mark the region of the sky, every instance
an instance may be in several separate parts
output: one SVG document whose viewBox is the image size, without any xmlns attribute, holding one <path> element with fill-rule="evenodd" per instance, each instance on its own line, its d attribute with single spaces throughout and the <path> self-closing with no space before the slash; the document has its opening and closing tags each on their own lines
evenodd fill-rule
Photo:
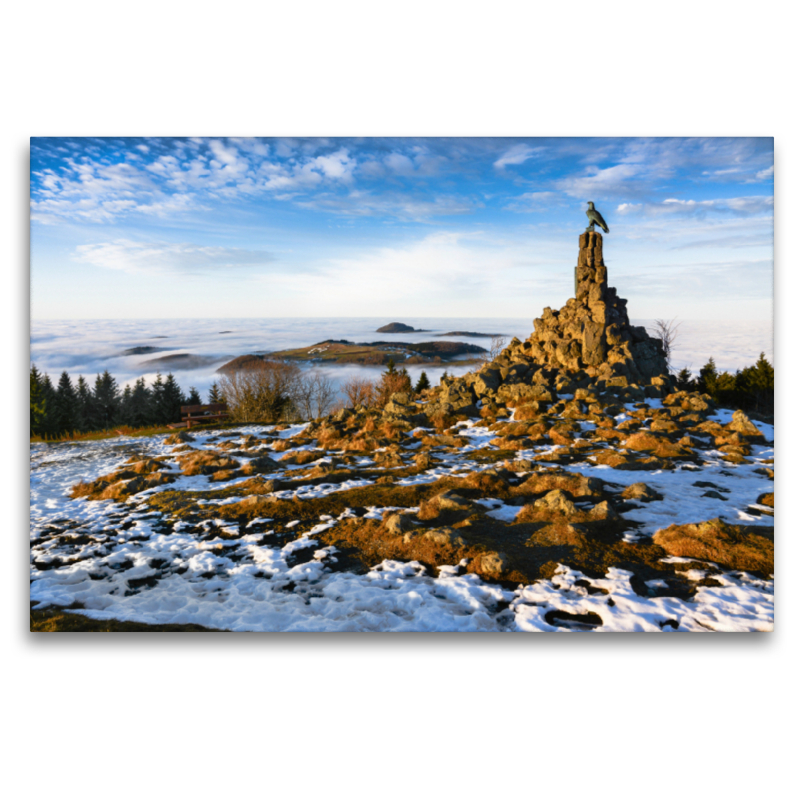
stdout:
<svg viewBox="0 0 800 800">
<path fill-rule="evenodd" d="M 341 317 L 512 317 L 539 316 L 544 306 L 561 307 L 571 295 L 580 234 L 586 228 L 586 201 L 593 201 L 611 229 L 603 238 L 610 283 L 627 299 L 630 316 L 638 318 L 769 321 L 772 317 L 773 271 L 773 140 L 769 138 L 258 138 L 31 138 L 31 319 Z"/>
</svg>

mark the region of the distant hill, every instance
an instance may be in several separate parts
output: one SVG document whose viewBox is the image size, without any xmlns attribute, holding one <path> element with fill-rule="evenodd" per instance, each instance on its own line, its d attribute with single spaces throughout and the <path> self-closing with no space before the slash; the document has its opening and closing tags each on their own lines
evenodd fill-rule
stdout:
<svg viewBox="0 0 800 800">
<path fill-rule="evenodd" d="M 121 354 L 122 356 L 145 355 L 166 350 L 169 348 L 150 346 L 137 346 L 123 351 Z"/>
<path fill-rule="evenodd" d="M 458 336 L 478 338 L 484 338 L 503 337 L 507 334 L 493 333 L 487 333 L 464 331 L 453 331 L 436 335 L 440 337 L 447 337 Z"/>
<path fill-rule="evenodd" d="M 196 369 L 206 367 L 214 363 L 218 363 L 220 357 L 198 355 L 187 353 L 180 353 L 147 360 L 140 363 L 140 366 L 145 366 L 150 368 L 178 370 L 187 369 Z"/>
<path fill-rule="evenodd" d="M 476 345 L 462 342 L 425 342 L 417 343 L 380 341 L 363 343 L 356 343 L 345 340 L 327 340 L 308 347 L 274 352 L 264 357 L 252 354 L 240 356 L 221 366 L 216 372 L 230 373 L 256 369 L 267 359 L 275 359 L 304 362 L 321 363 L 328 365 L 359 364 L 369 366 L 386 365 L 391 360 L 399 364 L 417 364 L 440 363 L 458 359 L 460 364 L 477 363 L 486 350 Z M 472 361 L 463 359 L 471 357 Z"/>
<path fill-rule="evenodd" d="M 264 363 L 264 359 L 260 356 L 252 354 L 248 354 L 237 357 L 223 365 L 217 369 L 217 373 L 238 372 L 257 368 Z"/>
<path fill-rule="evenodd" d="M 417 329 L 403 323 L 393 322 L 377 329 L 376 332 L 385 333 L 397 333 L 420 332 L 428 332 L 427 330 L 421 329 Z"/>
</svg>

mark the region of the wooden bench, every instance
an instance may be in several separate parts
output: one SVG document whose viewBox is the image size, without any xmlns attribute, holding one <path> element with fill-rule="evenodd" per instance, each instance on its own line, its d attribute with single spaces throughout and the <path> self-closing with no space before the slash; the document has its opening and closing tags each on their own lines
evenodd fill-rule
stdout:
<svg viewBox="0 0 800 800">
<path fill-rule="evenodd" d="M 182 423 L 173 426 L 191 428 L 192 424 L 202 424 L 228 418 L 227 405 L 223 404 L 194 405 L 181 407 Z"/>
</svg>

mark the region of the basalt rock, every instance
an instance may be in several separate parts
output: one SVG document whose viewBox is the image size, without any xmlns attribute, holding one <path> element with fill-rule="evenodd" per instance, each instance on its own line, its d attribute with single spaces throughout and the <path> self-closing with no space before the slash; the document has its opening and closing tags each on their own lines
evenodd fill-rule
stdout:
<svg viewBox="0 0 800 800">
<path fill-rule="evenodd" d="M 534 332 L 528 340 L 526 349 L 537 363 L 576 372 L 582 370 L 608 381 L 624 377 L 629 383 L 650 384 L 653 378 L 668 376 L 668 367 L 660 341 L 649 336 L 644 328 L 631 325 L 627 314 L 627 301 L 617 295 L 616 289 L 609 287 L 607 271 L 603 261 L 602 236 L 595 231 L 580 235 L 578 264 L 576 268 L 576 294 L 557 312 L 546 307 L 541 318 L 534 320 Z"/>
<path fill-rule="evenodd" d="M 500 355 L 474 373 L 447 381 L 435 401 L 457 413 L 473 402 L 521 407 L 536 403 L 536 414 L 544 411 L 557 400 L 556 394 L 582 392 L 598 402 L 593 392 L 608 392 L 634 402 L 668 395 L 676 388 L 660 341 L 648 335 L 644 327 L 630 325 L 626 299 L 618 296 L 615 288 L 608 285 L 608 273 L 603 260 L 603 238 L 598 232 L 586 232 L 580 236 L 578 262 L 575 272 L 575 295 L 558 311 L 546 307 L 541 316 L 534 320 L 534 331 L 525 342 L 514 338 Z M 704 410 L 688 403 L 687 410 Z M 425 408 L 429 416 L 434 407 Z"/>
</svg>

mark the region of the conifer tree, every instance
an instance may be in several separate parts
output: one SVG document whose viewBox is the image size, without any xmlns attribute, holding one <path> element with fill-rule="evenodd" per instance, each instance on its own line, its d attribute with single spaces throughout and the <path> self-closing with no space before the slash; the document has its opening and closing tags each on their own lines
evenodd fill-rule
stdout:
<svg viewBox="0 0 800 800">
<path fill-rule="evenodd" d="M 390 358 L 387 364 L 387 368 L 384 374 L 388 375 L 392 375 L 396 374 L 396 365 L 394 360 Z"/>
<path fill-rule="evenodd" d="M 150 424 L 159 424 L 164 421 L 165 409 L 165 404 L 164 381 L 159 371 L 150 389 L 150 418 L 149 420 Z"/>
<path fill-rule="evenodd" d="M 677 376 L 677 386 L 678 390 L 691 391 L 694 387 L 694 381 L 691 372 L 688 367 L 685 367 L 680 370 Z"/>
<path fill-rule="evenodd" d="M 202 405 L 202 400 L 200 395 L 197 389 L 193 385 L 189 389 L 189 393 L 186 399 L 186 405 Z"/>
<path fill-rule="evenodd" d="M 713 396 L 716 386 L 718 374 L 714 358 L 710 357 L 707 363 L 701 368 L 697 382 L 697 389 L 702 393 L 706 393 Z"/>
<path fill-rule="evenodd" d="M 762 351 L 755 365 L 744 368 L 737 377 L 737 388 L 748 403 L 754 407 L 756 411 L 771 411 L 774 407 L 774 369 Z"/>
<path fill-rule="evenodd" d="M 151 394 L 146 384 L 145 380 L 142 376 L 135 383 L 131 392 L 131 396 L 127 423 L 133 427 L 143 427 L 149 424 L 152 417 L 151 406 Z"/>
<path fill-rule="evenodd" d="M 57 429 L 55 415 L 55 403 L 56 393 L 48 374 L 45 374 L 41 380 L 42 395 L 44 400 L 44 414 L 40 422 L 40 431 L 42 436 L 47 437 L 52 437 L 56 435 Z"/>
<path fill-rule="evenodd" d="M 77 396 L 68 373 L 64 370 L 60 377 L 58 386 L 55 393 L 54 406 L 54 421 L 56 434 L 70 434 L 78 429 L 78 415 Z"/>
<path fill-rule="evenodd" d="M 419 378 L 414 390 L 418 394 L 430 388 L 430 382 L 427 375 L 425 371 L 422 371 Z"/>
<path fill-rule="evenodd" d="M 34 364 L 30 369 L 30 436 L 39 435 L 42 433 L 42 424 L 45 414 L 45 398 L 43 386 L 43 378 Z"/>
<path fill-rule="evenodd" d="M 76 394 L 76 413 L 78 430 L 85 432 L 94 430 L 98 428 L 96 418 L 94 398 L 89 385 L 82 375 L 80 375 L 75 388 Z"/>
<path fill-rule="evenodd" d="M 211 386 L 209 392 L 209 404 L 221 404 L 225 402 L 224 397 L 216 381 Z"/>
<path fill-rule="evenodd" d="M 132 401 L 133 391 L 131 385 L 126 385 L 122 393 L 119 405 L 118 414 L 118 421 L 122 424 L 132 426 L 131 420 L 132 414 Z"/>
<path fill-rule="evenodd" d="M 169 373 L 164 384 L 163 409 L 163 415 L 160 423 L 166 423 L 179 422 L 181 418 L 181 407 L 186 404 L 183 393 L 173 374 Z"/>
<path fill-rule="evenodd" d="M 101 375 L 97 375 L 93 392 L 95 411 L 95 422 L 98 430 L 110 429 L 116 422 L 119 405 L 119 389 L 115 378 L 107 370 Z"/>
</svg>

